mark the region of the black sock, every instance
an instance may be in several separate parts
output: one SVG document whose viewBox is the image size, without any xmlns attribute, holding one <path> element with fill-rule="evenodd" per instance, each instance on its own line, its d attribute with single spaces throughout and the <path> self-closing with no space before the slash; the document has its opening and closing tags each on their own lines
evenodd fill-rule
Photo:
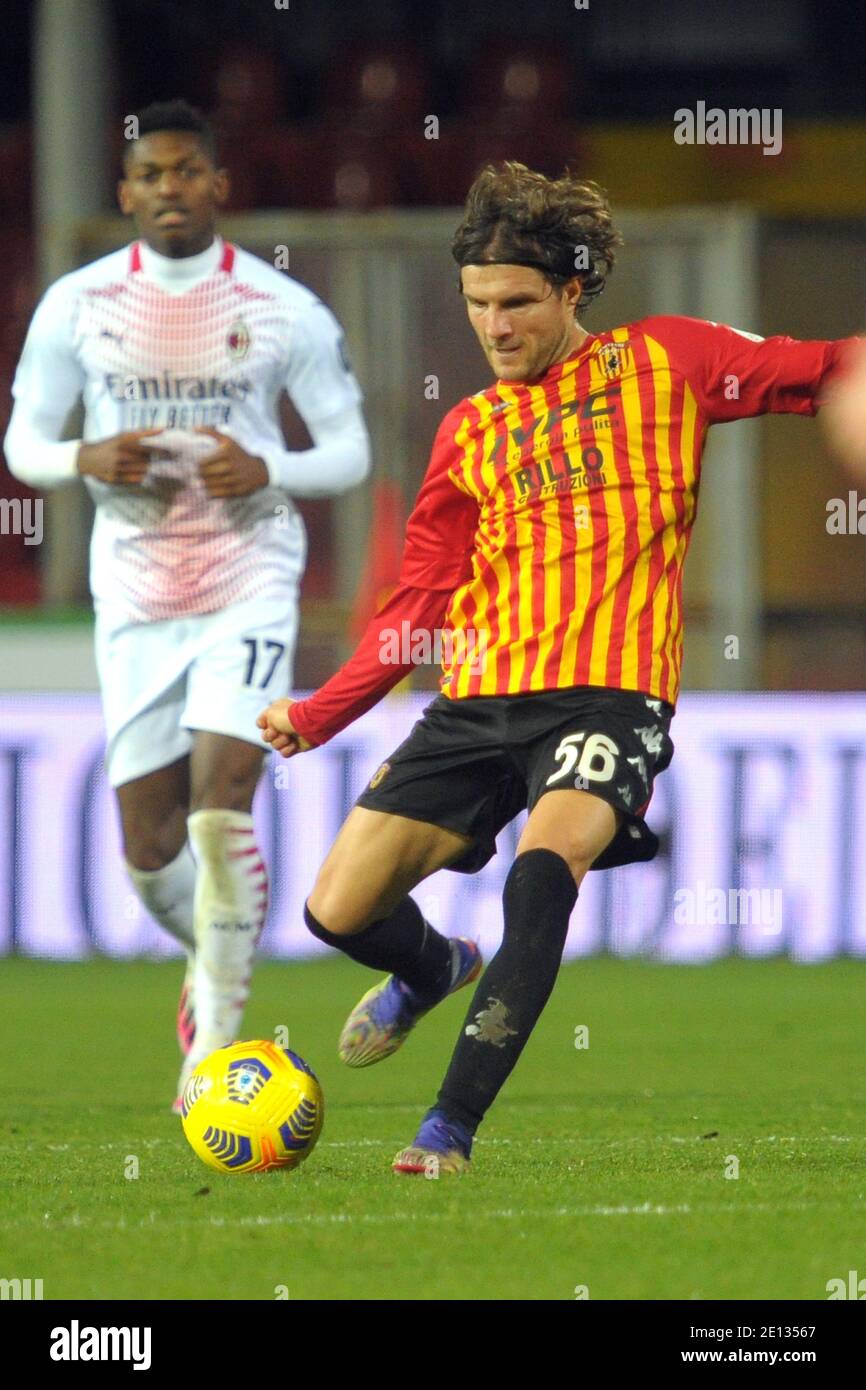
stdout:
<svg viewBox="0 0 866 1390">
<path fill-rule="evenodd" d="M 578 894 L 574 879 L 564 859 L 553 851 L 537 849 L 520 854 L 512 866 L 503 889 L 504 929 L 502 944 L 479 982 L 434 1109 L 465 1126 L 473 1134 L 516 1063 L 552 991 L 563 952 L 570 915 Z"/>
<path fill-rule="evenodd" d="M 389 916 L 352 935 L 340 935 L 329 932 L 312 914 L 306 904 L 304 910 L 305 921 L 312 934 L 330 946 L 341 951 L 351 959 L 372 968 L 392 973 L 409 987 L 422 1003 L 438 999 L 450 981 L 452 961 L 451 942 L 426 922 L 418 906 L 411 897 L 406 896 Z"/>
</svg>

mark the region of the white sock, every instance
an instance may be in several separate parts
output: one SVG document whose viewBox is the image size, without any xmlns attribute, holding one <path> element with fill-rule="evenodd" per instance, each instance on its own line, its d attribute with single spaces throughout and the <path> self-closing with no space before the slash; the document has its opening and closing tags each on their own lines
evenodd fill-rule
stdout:
<svg viewBox="0 0 866 1390">
<path fill-rule="evenodd" d="M 193 918 L 197 871 L 196 864 L 187 841 L 177 857 L 163 868 L 151 871 L 141 870 L 127 862 L 126 867 L 138 897 L 155 920 L 191 952 L 195 946 Z"/>
<path fill-rule="evenodd" d="M 194 909 L 196 953 L 195 970 L 196 1034 L 193 1056 L 198 1060 L 238 1036 L 249 988 L 256 945 L 265 920 L 267 905 L 267 873 L 257 846 L 251 814 L 215 809 L 195 812 L 188 819 L 188 830 L 198 865 Z"/>
</svg>

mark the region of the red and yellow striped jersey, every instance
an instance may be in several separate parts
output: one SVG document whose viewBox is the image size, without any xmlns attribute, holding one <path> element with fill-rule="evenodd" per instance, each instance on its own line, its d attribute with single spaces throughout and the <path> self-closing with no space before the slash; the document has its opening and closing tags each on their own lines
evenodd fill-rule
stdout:
<svg viewBox="0 0 866 1390">
<path fill-rule="evenodd" d="M 442 691 L 451 698 L 520 693 L 589 685 L 636 690 L 676 704 L 683 649 L 682 572 L 697 507 L 702 452 L 708 425 L 767 412 L 815 413 L 821 381 L 835 367 L 846 342 L 802 342 L 783 337 L 760 338 L 705 321 L 661 315 L 588 337 L 577 351 L 533 383 L 498 382 L 449 410 L 437 433 L 428 469 L 407 529 L 399 586 L 372 624 L 355 657 L 311 699 L 293 706 L 294 726 L 314 743 L 322 741 L 373 703 L 411 667 L 392 667 L 389 683 L 372 667 L 375 633 L 402 620 L 444 628 Z"/>
</svg>

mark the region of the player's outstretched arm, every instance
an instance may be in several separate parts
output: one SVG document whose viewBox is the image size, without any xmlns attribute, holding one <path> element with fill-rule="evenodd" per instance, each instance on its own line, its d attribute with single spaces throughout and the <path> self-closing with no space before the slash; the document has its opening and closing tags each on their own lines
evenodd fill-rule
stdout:
<svg viewBox="0 0 866 1390">
<path fill-rule="evenodd" d="M 824 403 L 834 378 L 843 371 L 854 339 L 824 340 L 796 340 L 780 334 L 765 338 L 722 324 L 680 316 L 653 316 L 640 322 L 649 336 L 657 340 L 667 352 L 673 368 L 681 373 L 693 390 L 700 411 L 710 425 L 771 413 L 816 415 Z"/>
<path fill-rule="evenodd" d="M 402 663 L 392 660 L 395 633 L 432 634 L 444 619 L 452 591 L 417 589 L 401 584 L 370 621 L 354 653 L 335 674 L 308 699 L 292 702 L 290 715 L 283 701 L 276 702 L 260 715 L 257 724 L 263 730 L 269 725 L 286 738 L 301 737 L 307 747 L 321 745 L 374 706 L 414 668 L 411 662 Z M 286 743 L 287 757 L 305 749 Z M 279 742 L 265 738 L 276 751 L 283 752 Z"/>
<path fill-rule="evenodd" d="M 471 575 L 475 536 L 479 513 L 477 500 L 457 486 L 451 471 L 455 460 L 455 434 L 464 416 L 459 406 L 447 414 L 436 436 L 429 467 L 408 523 L 398 586 L 370 621 L 354 654 L 312 697 L 292 704 L 291 713 L 273 706 L 258 719 L 260 729 L 270 727 L 287 739 L 300 736 L 311 745 L 321 745 L 371 708 L 412 669 L 412 664 L 393 660 L 394 633 L 431 634 L 443 624 L 455 589 Z M 272 709 L 286 727 L 268 720 Z M 272 738 L 265 740 L 282 752 Z"/>
</svg>

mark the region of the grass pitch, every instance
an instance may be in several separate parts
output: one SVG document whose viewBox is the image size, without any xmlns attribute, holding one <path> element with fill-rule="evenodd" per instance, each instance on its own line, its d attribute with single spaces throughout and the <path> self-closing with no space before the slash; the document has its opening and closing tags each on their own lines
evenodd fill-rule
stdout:
<svg viewBox="0 0 866 1390">
<path fill-rule="evenodd" d="M 316 1151 L 297 1173 L 223 1177 L 198 1162 L 169 1108 L 178 1066 L 172 1026 L 181 966 L 101 961 L 73 965 L 14 960 L 0 963 L 3 1104 L 0 1110 L 0 1278 L 43 1278 L 45 1299 L 352 1299 L 572 1300 L 584 1288 L 591 1299 L 827 1299 L 826 1281 L 866 1270 L 865 964 L 726 961 L 702 968 L 600 958 L 567 966 L 534 1037 L 476 1141 L 472 1173 L 462 1178 L 398 1178 L 389 1165 L 434 1097 L 470 997 L 466 990 L 429 1015 L 398 1055 L 373 1068 L 351 1072 L 336 1059 L 336 1039 L 345 1015 L 375 977 L 338 958 L 307 964 L 259 966 L 246 1035 L 268 1038 L 280 1024 L 323 1082 L 326 1123 Z"/>
</svg>

